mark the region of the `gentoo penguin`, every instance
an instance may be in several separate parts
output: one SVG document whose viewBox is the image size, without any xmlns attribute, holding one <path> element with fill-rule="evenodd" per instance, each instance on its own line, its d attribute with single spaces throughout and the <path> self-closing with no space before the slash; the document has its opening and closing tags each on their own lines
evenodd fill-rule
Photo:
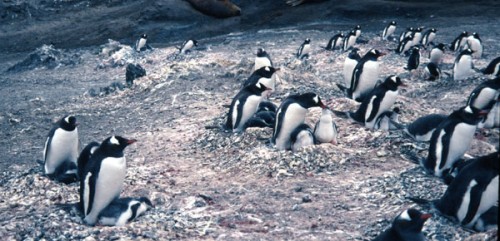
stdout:
<svg viewBox="0 0 500 241">
<path fill-rule="evenodd" d="M 353 75 L 351 81 L 351 87 L 348 94 L 350 97 L 358 102 L 362 101 L 365 95 L 369 94 L 372 89 L 374 88 L 377 83 L 378 78 L 379 74 L 379 65 L 378 58 L 386 54 L 374 49 L 372 49 L 363 56 L 357 64 L 353 71 Z"/>
<path fill-rule="evenodd" d="M 411 50 L 409 58 L 407 63 L 407 67 L 405 69 L 411 72 L 413 70 L 417 69 L 419 65 L 420 61 L 420 48 L 415 46 L 413 46 Z"/>
<path fill-rule="evenodd" d="M 398 129 L 398 125 L 396 124 L 399 124 L 398 118 L 400 113 L 400 109 L 398 107 L 394 107 L 392 111 L 389 110 L 382 113 L 378 116 L 375 122 L 373 129 L 386 131 Z"/>
<path fill-rule="evenodd" d="M 415 209 L 407 209 L 398 215 L 394 220 L 390 228 L 386 230 L 374 239 L 373 241 L 426 241 L 425 237 L 422 231 L 424 223 L 433 215 L 429 214 L 425 214 Z"/>
<path fill-rule="evenodd" d="M 422 44 L 424 47 L 425 48 L 431 43 L 432 43 L 435 38 L 437 30 L 438 29 L 432 28 L 431 28 L 425 32 L 422 37 Z"/>
<path fill-rule="evenodd" d="M 337 127 L 334 122 L 332 116 L 332 111 L 327 108 L 323 108 L 322 111 L 320 119 L 316 122 L 313 133 L 316 141 L 318 143 L 330 143 L 336 145 L 337 143 L 338 130 Z"/>
<path fill-rule="evenodd" d="M 465 49 L 459 54 L 455 60 L 453 70 L 453 78 L 455 81 L 458 80 L 462 80 L 467 78 L 471 75 L 473 74 L 472 52 L 472 50 L 470 49 Z"/>
<path fill-rule="evenodd" d="M 434 47 L 433 48 L 430 52 L 429 55 L 430 62 L 435 64 L 438 66 L 441 64 L 444 52 L 445 52 L 445 44 L 441 43 L 440 43 Z"/>
<path fill-rule="evenodd" d="M 486 224 L 490 223 L 484 219 L 483 215 L 496 206 L 496 216 L 498 216 L 499 178 L 500 169 L 499 164 L 500 157 L 498 151 L 488 155 L 469 161 L 467 165 L 462 168 L 458 174 L 449 185 L 444 195 L 438 200 L 434 202 L 435 208 L 445 215 L 453 217 L 457 219 L 459 223 L 467 228 L 474 229 L 477 231 L 486 231 Z M 498 219 L 496 223 L 495 227 L 498 227 Z"/>
<path fill-rule="evenodd" d="M 500 57 L 496 57 L 498 58 L 493 59 L 488 65 L 482 72 L 486 75 L 500 76 Z"/>
<path fill-rule="evenodd" d="M 301 45 L 297 52 L 296 57 L 300 59 L 304 58 L 305 57 L 309 57 L 310 49 L 311 49 L 310 44 L 310 40 L 308 37 Z"/>
<path fill-rule="evenodd" d="M 265 66 L 260 68 L 253 72 L 251 76 L 244 82 L 243 86 L 245 87 L 251 85 L 255 85 L 256 83 L 260 83 L 273 90 L 275 90 L 275 78 L 273 78 L 273 76 L 278 69 L 269 66 Z M 264 96 L 266 96 L 271 93 L 265 93 Z"/>
<path fill-rule="evenodd" d="M 481 40 L 478 33 L 474 32 L 473 34 L 467 37 L 467 45 L 472 51 L 473 52 L 472 55 L 473 58 L 480 58 L 482 57 L 483 49 L 482 41 Z"/>
<path fill-rule="evenodd" d="M 448 117 L 446 115 L 438 114 L 430 114 L 418 118 L 415 120 L 405 128 L 405 132 L 416 141 L 425 142 L 430 141 L 432 135 L 434 131 L 439 125 L 443 121 Z"/>
<path fill-rule="evenodd" d="M 276 115 L 276 121 L 275 125 L 273 129 L 273 135 L 271 141 L 276 147 L 279 150 L 286 150 L 291 148 L 290 136 L 293 131 L 297 127 L 304 122 L 305 118 L 308 108 L 317 107 L 326 108 L 318 95 L 314 93 L 308 93 L 297 95 L 291 95 L 286 98 L 281 104 L 278 109 Z"/>
<path fill-rule="evenodd" d="M 256 58 L 255 58 L 253 71 L 257 70 L 263 67 L 272 67 L 273 65 L 273 64 L 268 53 L 262 48 L 258 48 Z"/>
<path fill-rule="evenodd" d="M 60 119 L 50 131 L 46 140 L 44 150 L 44 171 L 47 176 L 60 182 L 67 183 L 76 182 L 78 179 L 77 163 L 79 144 L 78 130 L 75 116 L 69 115 Z"/>
<path fill-rule="evenodd" d="M 353 30 L 355 33 L 356 38 L 360 38 L 359 37 L 361 34 L 361 27 L 360 25 L 356 25 L 353 29 Z"/>
<path fill-rule="evenodd" d="M 343 72 L 345 84 L 345 88 L 349 89 L 350 87 L 351 89 L 352 78 L 354 69 L 358 63 L 360 61 L 361 57 L 358 52 L 360 50 L 357 48 L 352 48 L 351 51 L 346 58 L 344 63 Z"/>
<path fill-rule="evenodd" d="M 382 39 L 385 40 L 389 40 L 389 39 L 395 31 L 397 26 L 397 25 L 396 21 L 391 21 L 384 29 L 382 35 Z"/>
<path fill-rule="evenodd" d="M 244 131 L 244 127 L 246 122 L 255 114 L 257 110 L 259 105 L 263 98 L 263 92 L 267 90 L 272 90 L 263 84 L 258 82 L 252 85 L 249 85 L 240 90 L 238 94 L 233 98 L 227 117 L 226 128 L 235 132 L 240 132 Z M 267 66 L 262 68 L 268 68 Z"/>
<path fill-rule="evenodd" d="M 396 53 L 400 54 L 401 55 L 408 55 L 408 50 L 410 50 L 413 45 L 413 35 L 410 35 L 403 39 L 403 41 L 399 42 L 398 48 L 396 49 Z"/>
<path fill-rule="evenodd" d="M 314 137 L 313 132 L 309 125 L 302 123 L 292 131 L 291 135 L 290 133 L 291 148 L 293 152 L 296 152 L 300 150 L 304 147 L 314 145 L 315 141 Z"/>
<path fill-rule="evenodd" d="M 198 42 L 195 40 L 191 39 L 184 41 L 180 49 L 180 53 L 183 54 L 190 52 L 193 47 L 198 46 Z"/>
<path fill-rule="evenodd" d="M 499 97 L 500 93 L 500 77 L 496 77 L 498 78 L 488 80 L 482 83 L 473 90 L 469 97 L 467 101 L 467 106 L 471 106 L 473 108 L 480 110 L 484 110 L 489 111 L 493 106 Z"/>
<path fill-rule="evenodd" d="M 412 44 L 413 46 L 418 45 L 419 45 L 422 39 L 422 33 L 423 29 L 422 27 L 418 27 L 413 31 L 413 35 Z"/>
<path fill-rule="evenodd" d="M 329 41 L 325 49 L 328 50 L 332 50 L 332 51 L 339 48 L 342 48 L 342 44 L 344 40 L 345 35 L 341 32 L 332 37 Z"/>
<path fill-rule="evenodd" d="M 429 149 L 427 158 L 423 160 L 421 164 L 429 173 L 439 177 L 443 177 L 446 176 L 455 163 L 463 156 L 470 146 L 479 122 L 482 120 L 485 113 L 480 112 L 468 106 L 459 109 L 450 114 L 446 119 L 442 121 L 434 131 L 431 137 Z"/>
<path fill-rule="evenodd" d="M 95 225 L 102 210 L 106 208 L 114 199 L 118 198 L 122 189 L 126 173 L 126 162 L 123 151 L 129 145 L 137 141 L 133 139 L 128 139 L 118 136 L 111 136 L 103 141 L 97 150 L 94 151 L 84 172 L 84 176 L 80 182 L 80 197 L 83 197 L 84 222 L 89 225 Z"/>
<path fill-rule="evenodd" d="M 450 45 L 450 50 L 455 51 L 459 51 L 465 44 L 467 42 L 468 32 L 464 31 L 463 31 L 456 37 Z"/>
<path fill-rule="evenodd" d="M 387 77 L 385 81 L 373 89 L 370 94 L 365 97 L 359 108 L 356 112 L 349 112 L 348 116 L 354 120 L 364 124 L 368 128 L 373 129 L 375 125 L 377 118 L 384 112 L 389 110 L 395 102 L 398 94 L 398 86 L 401 86 L 403 84 L 400 78 L 394 75 L 390 75 L 392 76 Z"/>
<path fill-rule="evenodd" d="M 440 69 L 435 63 L 431 62 L 429 63 L 428 63 L 424 69 L 424 76 L 423 76 L 425 80 L 429 80 L 432 81 L 440 79 L 441 75 L 441 71 Z"/>
<path fill-rule="evenodd" d="M 135 218 L 139 216 L 145 212 L 153 206 L 150 200 L 146 197 L 134 198 L 126 197 L 128 198 L 120 198 L 112 201 L 99 215 L 99 224 L 107 226 L 122 226 L 129 222 L 132 222 Z"/>
<path fill-rule="evenodd" d="M 147 46 L 146 47 L 147 41 L 147 36 L 146 34 L 142 34 L 139 40 L 137 40 L 135 46 L 135 50 L 138 52 L 146 50 Z"/>
<path fill-rule="evenodd" d="M 400 43 L 404 41 L 403 40 L 409 36 L 413 36 L 414 28 L 412 27 L 410 27 L 408 28 L 400 34 L 399 41 Z M 413 37 L 412 38 L 413 40 Z"/>
<path fill-rule="evenodd" d="M 351 30 L 344 39 L 343 46 L 343 48 L 342 48 L 344 52 L 349 50 L 352 46 L 353 47 L 356 42 L 357 39 L 356 32 L 357 31 Z"/>
<path fill-rule="evenodd" d="M 83 180 L 85 171 L 93 153 L 97 150 L 99 146 L 99 142 L 91 142 L 81 151 L 79 156 L 78 159 L 78 175 L 80 179 L 78 180 Z M 84 204 L 83 195 L 80 195 L 79 210 L 83 213 L 84 208 L 83 205 Z"/>
</svg>

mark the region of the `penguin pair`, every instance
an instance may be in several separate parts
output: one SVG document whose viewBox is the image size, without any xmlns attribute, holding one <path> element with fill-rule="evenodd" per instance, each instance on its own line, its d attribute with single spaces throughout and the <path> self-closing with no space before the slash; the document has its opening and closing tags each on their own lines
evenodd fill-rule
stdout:
<svg viewBox="0 0 500 241">
<path fill-rule="evenodd" d="M 483 71 L 482 69 L 483 74 L 487 75 L 491 75 L 495 76 L 500 77 L 500 57 L 496 57 L 498 58 L 493 59 L 487 66 Z"/>
<path fill-rule="evenodd" d="M 437 29 L 433 28 L 430 28 L 423 34 L 421 43 L 425 49 L 428 45 L 432 43 L 436 36 Z"/>
<path fill-rule="evenodd" d="M 393 221 L 390 228 L 389 228 L 376 237 L 373 241 L 426 241 L 425 237 L 422 231 L 424 225 L 427 220 L 433 216 L 430 214 L 423 213 L 415 209 L 411 208 L 400 213 Z"/>
<path fill-rule="evenodd" d="M 341 32 L 335 35 L 331 38 L 330 39 L 326 47 L 325 48 L 326 50 L 330 50 L 333 51 L 340 48 L 341 50 L 343 42 L 345 37 L 344 33 Z"/>
<path fill-rule="evenodd" d="M 301 45 L 297 51 L 296 56 L 298 59 L 302 59 L 307 57 L 308 59 L 311 50 L 310 41 L 311 41 L 308 37 Z"/>
<path fill-rule="evenodd" d="M 410 36 L 411 36 L 412 40 L 413 39 L 413 35 L 414 29 L 413 27 L 408 27 L 406 30 L 401 33 L 399 39 L 399 43 L 403 42 L 404 39 Z"/>
<path fill-rule="evenodd" d="M 463 80 L 469 77 L 474 73 L 472 59 L 472 53 L 473 53 L 471 49 L 467 48 L 467 49 L 463 50 L 456 58 L 454 62 L 453 71 L 453 78 L 455 81 L 458 80 Z"/>
<path fill-rule="evenodd" d="M 179 49 L 179 53 L 182 54 L 186 54 L 190 52 L 192 48 L 198 46 L 198 42 L 197 41 L 193 39 L 189 39 L 189 40 L 184 41 L 180 48 Z"/>
<path fill-rule="evenodd" d="M 78 166 L 77 162 L 79 147 L 78 124 L 75 117 L 71 115 L 65 116 L 55 123 L 54 127 L 50 131 L 45 143 L 43 156 L 44 164 L 44 173 L 50 178 L 66 184 L 78 181 L 81 176 L 78 175 Z"/>
<path fill-rule="evenodd" d="M 398 95 L 398 87 L 403 85 L 403 84 L 400 78 L 394 75 L 391 75 L 385 79 L 385 81 L 372 90 L 369 95 L 365 98 L 356 112 L 349 112 L 347 113 L 350 118 L 365 125 L 366 128 L 374 129 L 377 120 L 381 114 L 389 110 L 395 102 Z"/>
<path fill-rule="evenodd" d="M 269 101 L 262 101 L 259 105 L 257 112 L 245 123 L 244 129 L 253 127 L 262 128 L 272 128 L 275 124 L 276 110 L 277 108 L 275 104 Z"/>
<path fill-rule="evenodd" d="M 454 39 L 450 45 L 450 50 L 453 51 L 459 51 L 465 45 L 467 41 L 468 33 L 467 31 L 463 31 Z"/>
<path fill-rule="evenodd" d="M 262 48 L 258 48 L 257 53 L 254 62 L 253 72 L 263 67 L 273 67 L 273 63 L 272 62 L 269 54 Z"/>
<path fill-rule="evenodd" d="M 92 226 L 96 224 L 102 211 L 106 209 L 113 201 L 118 198 L 122 190 L 126 172 L 126 162 L 124 154 L 124 149 L 129 145 L 137 141 L 133 139 L 128 139 L 118 136 L 111 136 L 103 141 L 98 148 L 94 149 L 94 144 L 90 144 L 83 150 L 91 150 L 85 155 L 90 155 L 88 162 L 83 164 L 83 174 L 81 179 L 79 192 L 80 196 L 80 202 L 79 207 L 83 213 L 84 223 Z"/>
<path fill-rule="evenodd" d="M 316 107 L 326 108 L 318 95 L 314 93 L 308 93 L 288 96 L 281 104 L 278 109 L 276 115 L 276 122 L 273 131 L 271 142 L 279 150 L 288 150 L 292 148 L 291 141 L 291 134 L 297 127 L 304 123 L 307 112 L 309 108 Z"/>
<path fill-rule="evenodd" d="M 398 46 L 396 50 L 396 53 L 407 56 L 408 55 L 408 51 L 414 46 L 413 41 L 414 38 L 412 33 L 408 36 L 407 36 L 400 41 Z"/>
<path fill-rule="evenodd" d="M 126 198 L 121 198 L 113 200 L 108 206 L 101 211 L 99 215 L 98 222 L 100 225 L 111 226 L 122 226 L 127 223 L 131 222 L 136 218 L 141 215 L 148 210 L 154 206 L 149 199 L 145 197 L 135 198 L 128 197 Z"/>
<path fill-rule="evenodd" d="M 260 103 L 263 98 L 263 93 L 266 91 L 271 91 L 272 89 L 267 87 L 263 84 L 257 81 L 256 83 L 248 85 L 241 89 L 233 99 L 231 103 L 229 111 L 227 115 L 227 120 L 225 125 L 226 129 L 230 130 L 235 133 L 242 132 L 245 130 L 245 125 L 248 120 L 256 113 Z M 262 67 L 265 68 L 272 68 L 270 67 Z"/>
<path fill-rule="evenodd" d="M 382 35 L 382 40 L 390 40 L 390 39 L 394 33 L 396 29 L 397 25 L 396 21 L 391 21 L 384 29 Z"/>
<path fill-rule="evenodd" d="M 152 49 L 151 47 L 147 42 L 147 36 L 146 34 L 142 34 L 140 38 L 136 41 L 134 48 L 137 52 L 139 52 L 144 51 L 148 49 Z"/>
</svg>

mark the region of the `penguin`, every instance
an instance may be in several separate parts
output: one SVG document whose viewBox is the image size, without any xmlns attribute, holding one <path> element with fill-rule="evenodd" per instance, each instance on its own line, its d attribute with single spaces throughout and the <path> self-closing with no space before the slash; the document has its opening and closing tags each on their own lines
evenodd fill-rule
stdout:
<svg viewBox="0 0 500 241">
<path fill-rule="evenodd" d="M 139 40 L 136 41 L 135 47 L 134 49 L 138 52 L 140 52 L 146 50 L 147 48 L 146 43 L 147 45 L 147 36 L 146 34 L 142 34 Z"/>
<path fill-rule="evenodd" d="M 392 111 L 389 110 L 384 112 L 378 116 L 375 122 L 373 129 L 378 130 L 388 131 L 398 129 L 398 125 L 394 123 L 399 123 L 398 118 L 400 113 L 400 109 L 398 107 L 394 107 Z"/>
<path fill-rule="evenodd" d="M 386 54 L 374 49 L 372 49 L 363 56 L 357 64 L 353 71 L 351 82 L 351 88 L 349 89 L 348 96 L 358 102 L 362 101 L 365 95 L 369 94 L 372 89 L 374 88 L 377 83 L 378 78 L 379 74 L 379 65 L 378 58 Z"/>
<path fill-rule="evenodd" d="M 441 71 L 440 69 L 435 63 L 431 62 L 429 63 L 428 63 L 424 69 L 424 79 L 432 81 L 440 79 L 441 75 Z"/>
<path fill-rule="evenodd" d="M 227 117 L 226 128 L 230 130 L 235 133 L 243 132 L 245 124 L 256 112 L 260 103 L 263 98 L 263 92 L 267 90 L 273 90 L 258 82 L 252 85 L 249 85 L 240 90 L 240 91 L 233 99 Z M 262 68 L 268 68 L 267 66 Z"/>
<path fill-rule="evenodd" d="M 438 66 L 441 64 L 442 60 L 445 50 L 446 46 L 444 45 L 446 44 L 440 43 L 439 44 L 432 48 L 432 49 L 429 54 L 429 56 L 430 62 L 435 64 Z"/>
<path fill-rule="evenodd" d="M 422 37 L 422 41 L 421 42 L 425 49 L 430 43 L 432 43 L 435 38 L 437 30 L 438 29 L 432 28 L 431 28 L 425 32 Z"/>
<path fill-rule="evenodd" d="M 409 50 L 413 47 L 413 35 L 410 35 L 403 39 L 403 41 L 399 42 L 398 48 L 396 49 L 396 53 L 400 54 L 401 55 L 407 55 Z"/>
<path fill-rule="evenodd" d="M 462 225 L 467 228 L 482 232 L 486 229 L 485 224 L 490 223 L 485 215 L 493 208 L 494 216 L 498 216 L 499 176 L 500 169 L 499 164 L 500 157 L 498 151 L 470 161 L 464 166 L 450 184 L 442 197 L 438 200 L 434 202 L 434 207 L 443 214 L 449 216 L 453 217 Z M 494 227 L 498 227 L 498 219 L 496 218 Z"/>
<path fill-rule="evenodd" d="M 500 57 L 496 57 L 498 58 L 493 59 L 483 71 L 482 69 L 483 74 L 487 75 L 491 75 L 495 76 L 500 77 Z"/>
<path fill-rule="evenodd" d="M 184 41 L 182 45 L 179 49 L 179 51 L 181 54 L 185 54 L 189 52 L 190 52 L 193 47 L 198 46 L 198 42 L 197 41 L 193 39 L 189 39 L 189 40 Z"/>
<path fill-rule="evenodd" d="M 459 54 L 455 60 L 453 70 L 453 78 L 456 82 L 458 80 L 463 80 L 469 77 L 473 73 L 472 54 L 472 50 L 470 49 L 465 49 Z"/>
<path fill-rule="evenodd" d="M 456 37 L 450 45 L 450 50 L 455 51 L 459 51 L 465 44 L 467 40 L 468 34 L 468 32 L 467 31 L 463 31 Z"/>
<path fill-rule="evenodd" d="M 403 85 L 403 84 L 400 78 L 394 75 L 391 75 L 385 79 L 385 81 L 373 89 L 370 94 L 366 96 L 360 106 L 356 112 L 349 112 L 348 115 L 351 119 L 364 124 L 366 128 L 374 129 L 376 121 L 379 116 L 386 111 L 388 111 L 395 102 L 398 94 L 398 87 Z"/>
<path fill-rule="evenodd" d="M 258 48 L 257 53 L 257 55 L 254 62 L 254 66 L 253 71 L 255 71 L 263 67 L 273 67 L 273 64 L 269 55 L 263 48 Z"/>
<path fill-rule="evenodd" d="M 404 131 L 411 137 L 416 141 L 423 142 L 429 142 L 434 131 L 448 116 L 441 114 L 430 114 L 418 118 L 406 127 Z"/>
<path fill-rule="evenodd" d="M 482 41 L 481 40 L 478 33 L 474 32 L 472 35 L 468 36 L 466 41 L 467 43 L 468 48 L 472 50 L 472 57 L 478 59 L 482 57 L 483 49 Z"/>
<path fill-rule="evenodd" d="M 397 26 L 397 25 L 396 21 L 391 21 L 384 29 L 382 35 L 382 39 L 385 40 L 389 40 L 389 39 L 395 31 Z"/>
<path fill-rule="evenodd" d="M 413 46 L 418 45 L 419 45 L 422 39 L 422 33 L 423 29 L 422 27 L 418 27 L 413 31 L 413 35 L 412 44 Z"/>
<path fill-rule="evenodd" d="M 257 112 L 266 111 L 270 111 L 276 113 L 278 107 L 273 103 L 269 101 L 265 100 L 261 101 L 258 107 L 258 108 Z"/>
<path fill-rule="evenodd" d="M 346 58 L 344 62 L 343 73 L 344 77 L 345 85 L 347 89 L 351 88 L 351 87 L 353 72 L 355 68 L 359 61 L 360 61 L 361 57 L 358 52 L 360 50 L 357 48 L 351 48 L 351 51 Z"/>
<path fill-rule="evenodd" d="M 66 184 L 74 182 L 78 180 L 77 162 L 79 145 L 78 124 L 75 117 L 71 115 L 67 115 L 60 119 L 49 132 L 47 139 L 45 143 L 43 156 L 44 160 L 44 173 L 50 178 Z"/>
<path fill-rule="evenodd" d="M 99 215 L 98 222 L 100 225 L 111 226 L 122 226 L 127 223 L 131 222 L 136 218 L 148 210 L 153 206 L 150 200 L 146 197 L 134 198 L 126 197 L 128 198 L 120 198 L 112 201 Z"/>
<path fill-rule="evenodd" d="M 373 241 L 426 241 L 425 237 L 422 231 L 424 223 L 433 216 L 430 214 L 423 213 L 415 209 L 411 208 L 406 210 L 405 210 L 396 217 L 393 221 L 390 228 L 386 230 L 376 237 Z"/>
<path fill-rule="evenodd" d="M 361 34 L 361 27 L 360 25 L 356 25 L 353 29 L 353 30 L 355 33 L 356 38 L 359 38 Z"/>
<path fill-rule="evenodd" d="M 442 121 L 434 131 L 431 136 L 429 149 L 427 158 L 422 160 L 421 164 L 429 173 L 438 177 L 443 177 L 447 175 L 455 163 L 463 156 L 470 146 L 479 122 L 482 120 L 485 113 L 475 110 L 469 106 L 465 106 L 453 112 Z"/>
<path fill-rule="evenodd" d="M 332 117 L 332 111 L 327 108 L 323 108 L 322 111 L 320 119 L 316 122 L 313 133 L 317 144 L 322 143 L 330 143 L 336 145 L 337 143 L 338 129 Z"/>
<path fill-rule="evenodd" d="M 106 208 L 114 199 L 118 198 L 122 190 L 126 172 L 126 160 L 123 152 L 125 148 L 136 141 L 135 139 L 127 139 L 120 136 L 111 136 L 104 140 L 91 156 L 88 164 L 85 169 L 83 177 L 80 182 L 80 196 L 83 201 L 84 223 L 91 226 L 95 225 L 102 210 Z"/>
<path fill-rule="evenodd" d="M 353 47 L 356 42 L 357 39 L 356 32 L 357 31 L 351 30 L 344 39 L 343 44 L 343 48 L 342 48 L 344 52 L 349 50 L 352 46 Z"/>
<path fill-rule="evenodd" d="M 245 87 L 251 85 L 255 85 L 256 83 L 260 83 L 273 90 L 275 90 L 275 78 L 273 78 L 273 76 L 279 69 L 273 68 L 275 67 L 266 66 L 260 68 L 253 72 L 251 76 L 244 82 L 243 87 Z M 267 96 L 271 93 L 270 91 L 263 93 L 263 96 Z"/>
<path fill-rule="evenodd" d="M 303 123 L 294 129 L 290 135 L 291 148 L 293 152 L 296 152 L 300 150 L 304 147 L 314 145 L 315 141 L 314 137 L 313 132 L 309 125 Z"/>
<path fill-rule="evenodd" d="M 332 37 L 329 41 L 325 49 L 328 50 L 332 50 L 332 51 L 339 48 L 342 48 L 342 44 L 344 40 L 345 35 L 341 32 Z"/>
<path fill-rule="evenodd" d="M 400 43 L 404 41 L 403 40 L 409 36 L 413 36 L 414 28 L 412 27 L 410 27 L 408 28 L 400 34 L 399 41 Z M 413 40 L 413 37 L 412 38 Z"/>
<path fill-rule="evenodd" d="M 496 102 L 499 97 L 500 93 L 500 77 L 485 81 L 475 88 L 470 94 L 466 105 L 476 109 L 481 110 L 489 111 L 493 106 Z"/>
<path fill-rule="evenodd" d="M 317 107 L 326 108 L 318 95 L 314 93 L 309 92 L 298 95 L 290 95 L 282 102 L 277 111 L 276 116 L 276 122 L 273 131 L 271 142 L 275 145 L 278 150 L 287 150 L 291 148 L 290 136 L 293 131 L 296 128 L 305 121 L 305 116 L 307 112 L 308 108 Z"/>
<path fill-rule="evenodd" d="M 310 49 L 311 49 L 310 44 L 310 40 L 308 37 L 302 44 L 298 50 L 296 56 L 297 58 L 302 59 L 305 57 L 309 57 Z"/>
<path fill-rule="evenodd" d="M 410 55 L 407 63 L 407 67 L 405 69 L 411 72 L 413 70 L 417 69 L 419 65 L 420 61 L 420 48 L 415 46 L 413 47 L 412 47 Z"/>
</svg>

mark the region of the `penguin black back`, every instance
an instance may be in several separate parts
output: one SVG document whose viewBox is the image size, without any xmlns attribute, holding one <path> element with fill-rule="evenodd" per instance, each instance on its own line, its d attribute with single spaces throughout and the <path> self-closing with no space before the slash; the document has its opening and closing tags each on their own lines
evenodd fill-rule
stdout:
<svg viewBox="0 0 500 241">
<path fill-rule="evenodd" d="M 408 61 L 406 69 L 409 71 L 411 71 L 417 69 L 419 65 L 420 61 L 420 48 L 413 46 L 415 47 L 412 47 L 410 55 Z"/>
</svg>

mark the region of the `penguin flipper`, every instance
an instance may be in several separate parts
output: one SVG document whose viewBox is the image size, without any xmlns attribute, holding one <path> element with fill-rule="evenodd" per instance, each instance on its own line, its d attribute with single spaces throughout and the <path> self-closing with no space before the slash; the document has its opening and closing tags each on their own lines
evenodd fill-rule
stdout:
<svg viewBox="0 0 500 241">
<path fill-rule="evenodd" d="M 477 185 L 472 188 L 472 189 L 470 193 L 470 199 L 469 206 L 467 210 L 467 213 L 465 217 L 461 222 L 464 226 L 470 223 L 476 215 L 479 208 L 481 202 L 481 198 L 485 189 L 486 188 L 482 185 Z"/>
</svg>

